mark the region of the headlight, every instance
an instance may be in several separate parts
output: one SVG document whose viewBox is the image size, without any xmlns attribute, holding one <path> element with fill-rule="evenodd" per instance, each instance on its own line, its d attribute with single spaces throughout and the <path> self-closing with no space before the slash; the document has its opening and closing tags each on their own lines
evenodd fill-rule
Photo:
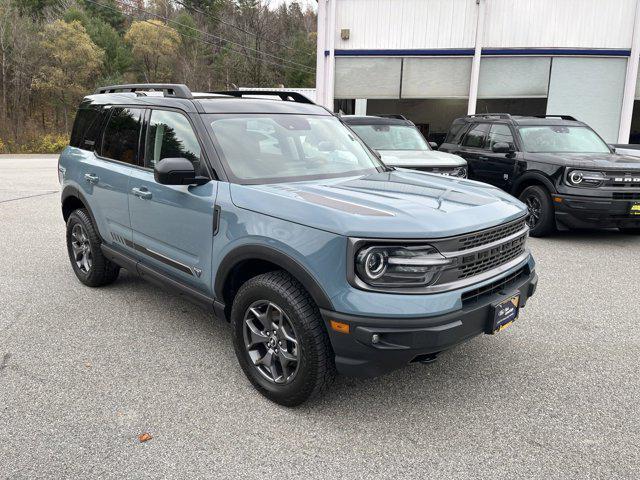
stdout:
<svg viewBox="0 0 640 480">
<path fill-rule="evenodd" d="M 434 282 L 440 273 L 452 261 L 442 256 L 434 247 L 427 245 L 417 245 L 415 246 L 369 246 L 361 248 L 357 253 L 355 259 L 356 272 L 359 278 L 369 285 L 377 287 L 397 287 L 426 286 Z"/>
<path fill-rule="evenodd" d="M 590 171 L 580 170 L 570 170 L 567 175 L 567 183 L 571 186 L 593 187 L 597 187 L 602 185 L 606 180 L 606 176 L 601 172 Z"/>
<path fill-rule="evenodd" d="M 452 176 L 454 176 L 462 178 L 467 178 L 467 167 L 463 166 L 459 167 L 457 167 L 452 170 L 451 175 Z"/>
</svg>

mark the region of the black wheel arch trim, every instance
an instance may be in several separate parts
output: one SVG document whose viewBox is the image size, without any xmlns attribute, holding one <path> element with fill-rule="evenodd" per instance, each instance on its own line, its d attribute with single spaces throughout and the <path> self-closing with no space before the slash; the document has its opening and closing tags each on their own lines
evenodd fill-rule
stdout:
<svg viewBox="0 0 640 480">
<path fill-rule="evenodd" d="M 530 181 L 535 181 L 540 183 L 544 185 L 550 193 L 557 193 L 557 190 L 550 179 L 542 173 L 533 171 L 529 172 L 526 172 L 519 176 L 516 181 L 515 181 L 511 190 L 511 193 L 515 195 L 518 191 L 523 183 Z"/>
<path fill-rule="evenodd" d="M 63 188 L 61 195 L 61 206 L 63 207 L 65 202 L 69 197 L 73 197 L 77 198 L 81 201 L 88 213 L 96 229 L 99 233 L 97 224 L 93 213 L 85 197 L 81 191 L 73 185 L 68 185 Z M 64 209 L 63 214 L 64 216 Z"/>
<path fill-rule="evenodd" d="M 307 269 L 302 264 L 285 253 L 273 247 L 260 244 L 249 244 L 237 247 L 226 255 L 220 263 L 215 277 L 214 290 L 216 298 L 220 301 L 224 301 L 224 287 L 229 275 L 234 267 L 241 262 L 247 260 L 261 260 L 276 264 L 296 278 L 309 293 L 319 308 L 333 310 L 333 305 L 329 297 L 319 283 Z"/>
</svg>

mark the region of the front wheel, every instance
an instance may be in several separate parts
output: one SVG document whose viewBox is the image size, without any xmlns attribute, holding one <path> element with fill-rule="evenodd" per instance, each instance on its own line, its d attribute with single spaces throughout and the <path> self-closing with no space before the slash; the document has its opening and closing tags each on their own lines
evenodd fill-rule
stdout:
<svg viewBox="0 0 640 480">
<path fill-rule="evenodd" d="M 544 187 L 535 185 L 526 188 L 520 195 L 519 199 L 527 205 L 529 213 L 527 221 L 530 231 L 530 235 L 534 237 L 542 237 L 555 232 L 555 214 L 549 193 Z"/>
<path fill-rule="evenodd" d="M 330 383 L 335 374 L 333 355 L 328 336 L 324 328 L 318 307 L 300 283 L 283 270 L 255 276 L 241 287 L 234 300 L 231 315 L 233 325 L 235 353 L 245 374 L 257 390 L 271 400 L 285 406 L 296 406 L 321 393 Z"/>
</svg>

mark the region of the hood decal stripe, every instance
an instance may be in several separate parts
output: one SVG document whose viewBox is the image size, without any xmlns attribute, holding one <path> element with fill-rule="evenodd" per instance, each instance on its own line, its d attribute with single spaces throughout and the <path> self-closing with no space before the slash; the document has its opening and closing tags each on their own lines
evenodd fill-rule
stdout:
<svg viewBox="0 0 640 480">
<path fill-rule="evenodd" d="M 333 198 L 309 192 L 297 192 L 296 195 L 303 199 L 316 204 L 354 214 L 369 216 L 394 216 L 394 214 L 389 212 L 368 207 L 362 205 Z"/>
</svg>

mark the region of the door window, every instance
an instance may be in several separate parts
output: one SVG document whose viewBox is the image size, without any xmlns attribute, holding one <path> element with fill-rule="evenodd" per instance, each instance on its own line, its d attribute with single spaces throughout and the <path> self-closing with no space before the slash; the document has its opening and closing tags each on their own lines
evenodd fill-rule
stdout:
<svg viewBox="0 0 640 480">
<path fill-rule="evenodd" d="M 138 152 L 141 124 L 141 117 L 143 110 L 139 109 L 125 108 L 118 107 L 113 109 L 105 130 L 102 147 L 101 155 L 107 158 L 135 165 L 138 165 Z"/>
<path fill-rule="evenodd" d="M 463 146 L 474 148 L 483 148 L 485 143 L 485 139 L 487 135 L 490 125 L 482 123 L 484 124 L 478 124 L 471 129 L 466 135 L 463 141 Z"/>
<path fill-rule="evenodd" d="M 507 125 L 501 124 L 493 124 L 491 128 L 488 138 L 488 148 L 492 150 L 494 143 L 506 143 L 510 145 L 515 150 L 515 145 L 514 141 L 513 136 L 510 129 Z"/>
<path fill-rule="evenodd" d="M 177 112 L 160 110 L 153 110 L 150 119 L 145 151 L 145 167 L 154 168 L 155 164 L 165 158 L 185 158 L 192 162 L 199 173 L 201 152 L 197 138 L 187 118 L 182 114 Z"/>
</svg>

